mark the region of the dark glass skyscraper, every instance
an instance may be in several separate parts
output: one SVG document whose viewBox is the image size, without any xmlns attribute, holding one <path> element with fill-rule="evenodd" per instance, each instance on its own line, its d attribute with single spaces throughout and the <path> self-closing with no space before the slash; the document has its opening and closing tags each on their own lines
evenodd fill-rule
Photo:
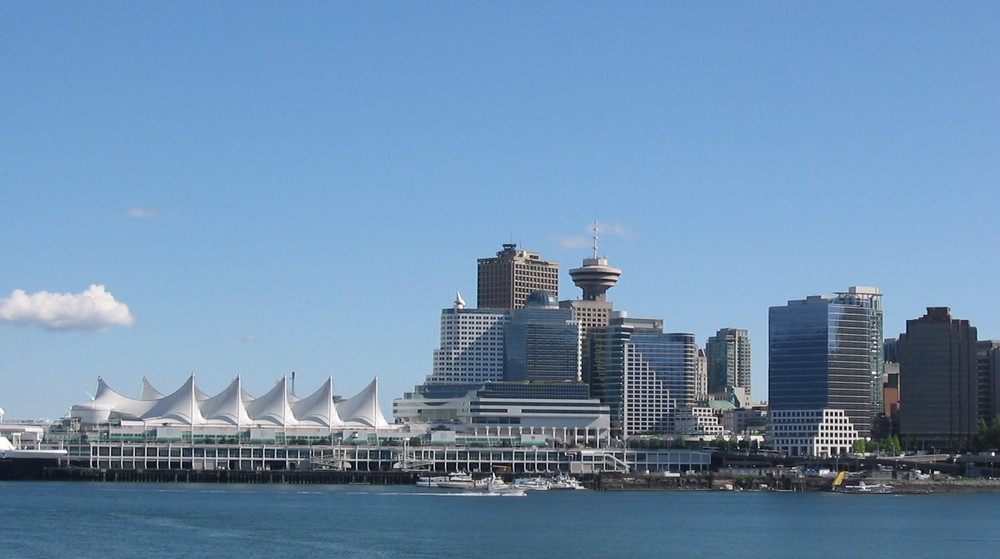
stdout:
<svg viewBox="0 0 1000 559">
<path fill-rule="evenodd" d="M 509 321 L 505 327 L 504 343 L 503 380 L 508 381 L 531 381 L 535 382 L 558 381 L 581 382 L 581 333 L 580 324 L 573 320 L 571 309 L 560 309 L 554 294 L 538 290 L 528 297 L 523 308 L 511 311 Z"/>
<path fill-rule="evenodd" d="M 907 446 L 933 448 L 963 448 L 977 433 L 976 424 L 978 417 L 977 378 L 977 331 L 967 320 L 953 319 L 948 308 L 932 306 L 922 318 L 906 321 L 906 333 L 899 336 L 900 394 L 899 429 L 902 442 Z"/>
<path fill-rule="evenodd" d="M 830 409 L 843 410 L 860 438 L 870 438 L 873 413 L 873 388 L 876 376 L 881 390 L 882 362 L 882 315 L 880 295 L 874 288 L 852 287 L 847 293 L 840 293 L 834 298 L 811 296 L 804 300 L 791 301 L 785 306 L 769 308 L 769 405 L 771 410 L 815 410 Z"/>
</svg>

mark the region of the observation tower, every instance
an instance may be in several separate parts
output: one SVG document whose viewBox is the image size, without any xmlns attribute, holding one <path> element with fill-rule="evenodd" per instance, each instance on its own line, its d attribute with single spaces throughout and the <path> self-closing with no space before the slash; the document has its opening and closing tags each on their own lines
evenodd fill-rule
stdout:
<svg viewBox="0 0 1000 559">
<path fill-rule="evenodd" d="M 593 257 L 584 259 L 582 267 L 571 269 L 569 273 L 575 285 L 583 291 L 583 300 L 590 301 L 605 301 L 606 291 L 615 285 L 622 272 L 621 270 L 609 267 L 607 258 L 598 258 L 598 229 L 595 221 L 593 228 Z"/>
</svg>

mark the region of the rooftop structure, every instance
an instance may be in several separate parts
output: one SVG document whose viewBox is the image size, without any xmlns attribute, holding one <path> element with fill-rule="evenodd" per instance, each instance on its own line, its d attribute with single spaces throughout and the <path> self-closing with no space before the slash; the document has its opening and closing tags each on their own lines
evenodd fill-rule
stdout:
<svg viewBox="0 0 1000 559">
<path fill-rule="evenodd" d="M 609 267 L 607 258 L 598 258 L 598 229 L 595 222 L 593 229 L 593 258 L 584 259 L 583 266 L 569 271 L 575 285 L 582 289 L 584 301 L 604 301 L 606 291 L 615 285 L 622 272 L 621 270 Z"/>
<path fill-rule="evenodd" d="M 168 395 L 162 395 L 143 379 L 143 394 L 152 398 L 135 399 L 124 396 L 113 390 L 99 377 L 97 393 L 91 401 L 72 406 L 69 416 L 85 424 L 115 423 L 119 424 L 134 423 L 165 428 L 176 427 L 195 429 L 237 429 L 249 427 L 287 429 L 387 429 L 391 426 L 382 413 L 377 400 L 378 382 L 377 377 L 360 393 L 349 399 L 341 399 L 333 394 L 333 380 L 329 379 L 311 395 L 301 398 L 288 391 L 286 377 L 282 377 L 269 392 L 259 397 L 254 397 L 243 390 L 241 377 L 237 376 L 228 387 L 215 396 L 210 396 L 198 389 L 192 374 L 181 388 Z"/>
</svg>

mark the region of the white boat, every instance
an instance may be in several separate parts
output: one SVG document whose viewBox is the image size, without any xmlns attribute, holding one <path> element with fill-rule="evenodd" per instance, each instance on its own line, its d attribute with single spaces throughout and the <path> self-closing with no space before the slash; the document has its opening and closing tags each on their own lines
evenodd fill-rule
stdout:
<svg viewBox="0 0 1000 559">
<path fill-rule="evenodd" d="M 417 479 L 416 486 L 421 487 L 438 487 L 438 483 L 442 481 L 447 481 L 448 478 L 445 476 L 422 476 Z"/>
<path fill-rule="evenodd" d="M 460 472 L 451 472 L 447 477 L 437 481 L 436 487 L 440 488 L 461 489 L 476 489 L 476 483 L 470 473 L 458 471 Z"/>
<path fill-rule="evenodd" d="M 892 486 L 879 483 L 877 484 L 867 484 L 863 481 L 859 481 L 858 485 L 852 486 L 842 486 L 837 492 L 848 494 L 890 494 L 894 492 Z"/>
<path fill-rule="evenodd" d="M 526 489 L 510 484 L 508 484 L 498 477 L 491 477 L 486 486 L 488 494 L 506 496 L 526 496 Z"/>
<path fill-rule="evenodd" d="M 514 480 L 513 485 L 518 488 L 526 490 L 531 490 L 535 491 L 540 490 L 548 490 L 550 487 L 550 481 L 541 477 L 532 477 L 530 478 L 518 478 Z"/>
<path fill-rule="evenodd" d="M 582 490 L 587 489 L 575 478 L 566 474 L 561 474 L 551 479 L 549 485 L 549 489 L 556 490 Z"/>
</svg>

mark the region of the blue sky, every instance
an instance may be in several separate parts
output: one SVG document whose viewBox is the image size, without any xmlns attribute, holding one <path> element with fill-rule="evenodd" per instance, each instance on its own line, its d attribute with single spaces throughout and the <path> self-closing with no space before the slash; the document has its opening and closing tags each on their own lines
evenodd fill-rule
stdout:
<svg viewBox="0 0 1000 559">
<path fill-rule="evenodd" d="M 1000 176 L 1000 5 L 988 2 L 768 3 L 353 2 L 9 2 L 0 7 L 0 340 L 0 402 L 10 418 L 58 417 L 92 391 L 100 374 L 118 391 L 137 398 L 143 375 L 164 393 L 178 388 L 192 372 L 205 392 L 218 393 L 239 372 L 249 392 L 262 395 L 279 376 L 296 371 L 298 393 L 307 395 L 332 375 L 337 392 L 351 397 L 378 375 L 384 407 L 429 374 L 442 310 L 458 292 L 475 301 L 476 262 L 509 241 L 561 263 L 560 299 L 580 297 L 566 272 L 588 256 L 590 222 L 601 222 L 600 252 L 625 273 L 608 297 L 633 316 L 661 317 L 668 331 L 695 332 L 700 345 L 720 327 L 747 328 L 754 345 L 754 396 L 766 399 L 767 310 L 790 300 L 871 284 L 884 291 L 885 333 L 893 337 L 929 306 L 946 306 L 978 327 L 981 340 L 1000 338 L 997 183 Z"/>
</svg>

